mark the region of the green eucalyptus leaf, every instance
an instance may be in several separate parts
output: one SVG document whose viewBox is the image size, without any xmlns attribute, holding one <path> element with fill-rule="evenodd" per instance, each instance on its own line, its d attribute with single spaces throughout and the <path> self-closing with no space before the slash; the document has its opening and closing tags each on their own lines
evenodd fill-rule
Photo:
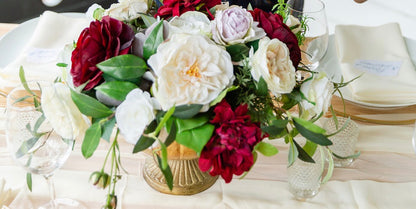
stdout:
<svg viewBox="0 0 416 209">
<path fill-rule="evenodd" d="M 298 156 L 298 151 L 294 143 L 293 139 L 290 139 L 289 142 L 290 144 L 288 158 L 288 167 L 289 167 L 294 163 Z"/>
<path fill-rule="evenodd" d="M 142 13 L 140 13 L 140 16 L 145 24 L 147 28 L 148 28 L 157 21 L 156 18 L 155 18 L 152 16 Z"/>
<path fill-rule="evenodd" d="M 96 87 L 95 86 L 95 90 L 102 92 L 105 95 L 116 100 L 120 101 L 124 101 L 128 93 L 132 90 L 138 88 L 138 86 L 130 82 L 126 81 L 113 81 L 109 82 L 106 82 Z"/>
<path fill-rule="evenodd" d="M 259 81 L 257 83 L 257 94 L 260 96 L 267 96 L 268 94 L 268 87 L 266 82 L 263 77 L 260 77 Z"/>
<path fill-rule="evenodd" d="M 141 58 L 137 56 L 129 54 L 121 55 L 114 57 L 97 64 L 97 66 L 100 70 L 106 74 L 110 75 L 110 76 L 120 80 L 125 80 L 138 78 L 142 77 L 148 68 L 146 62 Z"/>
<path fill-rule="evenodd" d="M 322 160 L 324 164 L 325 160 L 326 159 L 328 159 L 328 164 L 327 173 L 323 179 L 322 180 L 321 184 L 325 184 L 332 176 L 334 168 L 334 161 L 329 150 L 327 149 L 325 149 L 326 153 L 323 154 L 327 154 L 328 157 L 326 158 L 325 155 L 322 155 Z M 320 150 L 322 154 L 324 151 L 324 148 L 323 150 L 322 147 L 320 147 L 321 149 Z"/>
<path fill-rule="evenodd" d="M 303 161 L 311 163 L 315 163 L 315 162 L 312 157 L 308 155 L 308 153 L 304 150 L 303 149 L 294 139 L 293 141 L 294 145 L 295 145 L 298 152 L 298 158 Z"/>
<path fill-rule="evenodd" d="M 205 125 L 209 120 L 209 116 L 205 114 L 204 115 L 200 115 L 200 116 L 188 119 L 182 119 L 176 118 L 175 121 L 177 126 L 177 130 L 179 133 L 182 132 L 189 130 Z"/>
<path fill-rule="evenodd" d="M 27 172 L 26 175 L 26 180 L 27 186 L 30 192 L 32 192 L 32 174 L 29 172 Z"/>
<path fill-rule="evenodd" d="M 303 149 L 309 156 L 313 156 L 317 148 L 317 144 L 312 142 L 308 140 L 307 140 L 305 145 L 304 145 Z"/>
<path fill-rule="evenodd" d="M 210 104 L 211 107 L 219 103 L 224 99 L 228 92 L 238 89 L 238 86 L 231 86 L 227 88 L 221 92 L 217 98 L 213 100 Z"/>
<path fill-rule="evenodd" d="M 164 28 L 163 27 L 163 21 L 160 21 L 155 27 L 150 34 L 146 40 L 145 40 L 143 48 L 143 56 L 145 60 L 149 59 L 150 56 L 156 53 L 158 46 L 164 41 L 163 32 Z"/>
<path fill-rule="evenodd" d="M 110 116 L 114 112 L 106 106 L 95 99 L 91 97 L 84 94 L 78 93 L 76 92 L 71 89 L 71 95 L 72 99 L 80 111 L 82 113 L 85 115 L 90 116 L 94 118 L 102 118 Z"/>
<path fill-rule="evenodd" d="M 169 133 L 164 143 L 168 147 L 171 143 L 175 141 L 176 136 L 177 132 L 177 127 L 175 122 L 172 122 L 170 126 Z"/>
<path fill-rule="evenodd" d="M 144 132 L 145 134 L 149 134 L 153 132 L 153 130 L 154 132 L 158 124 L 157 123 L 156 119 L 152 121 L 146 128 Z"/>
<path fill-rule="evenodd" d="M 255 146 L 255 150 L 259 151 L 262 154 L 269 157 L 274 155 L 278 153 L 278 149 L 274 146 L 271 144 L 264 142 L 260 142 Z"/>
<path fill-rule="evenodd" d="M 114 127 L 115 127 L 116 119 L 117 118 L 113 117 L 112 118 L 108 120 L 102 124 L 102 137 L 100 137 L 108 142 L 110 142 L 110 140 Z"/>
<path fill-rule="evenodd" d="M 28 152 L 36 143 L 39 139 L 39 137 L 33 137 L 23 142 L 19 148 L 16 152 L 15 154 L 16 158 L 19 158 L 23 156 L 28 153 Z"/>
<path fill-rule="evenodd" d="M 249 56 L 249 50 L 251 49 L 244 44 L 240 43 L 234 45 L 226 46 L 226 50 L 231 56 L 232 61 L 237 62 L 243 60 L 244 58 Z"/>
<path fill-rule="evenodd" d="M 168 166 L 165 168 L 163 168 L 162 163 L 163 165 L 162 160 L 159 155 L 156 155 L 157 157 L 159 167 L 161 170 L 165 178 L 167 186 L 168 186 L 171 191 L 173 188 L 173 177 L 172 172 L 170 168 L 170 166 Z"/>
<path fill-rule="evenodd" d="M 326 132 L 326 130 L 322 128 L 310 121 L 303 119 L 294 117 L 293 120 L 297 123 L 301 125 L 307 129 L 313 132 L 321 134 L 325 134 Z"/>
<path fill-rule="evenodd" d="M 354 158 L 354 159 L 359 157 L 361 153 L 360 152 L 360 151 L 357 152 L 352 155 L 348 156 L 342 156 L 335 154 L 337 153 L 332 153 L 332 155 L 339 159 L 347 159 Z"/>
<path fill-rule="evenodd" d="M 144 136 L 142 135 L 135 145 L 133 151 L 133 153 L 137 153 L 146 149 L 150 147 L 155 141 L 156 140 L 150 137 Z"/>
<path fill-rule="evenodd" d="M 279 119 L 273 121 L 270 126 L 266 126 L 262 125 L 261 129 L 268 134 L 269 134 L 270 137 L 268 138 L 278 138 L 282 137 L 287 134 L 287 132 L 286 127 L 289 121 L 286 119 Z"/>
<path fill-rule="evenodd" d="M 332 145 L 332 143 L 325 135 L 311 131 L 306 128 L 300 124 L 295 120 L 293 121 L 296 128 L 302 136 L 303 136 L 307 139 L 315 143 L 323 146 L 327 146 Z"/>
<path fill-rule="evenodd" d="M 185 146 L 192 149 L 198 153 L 200 153 L 201 152 L 203 148 L 210 139 L 214 130 L 215 126 L 211 124 L 206 124 L 193 129 L 192 129 L 181 132 L 178 132 L 176 138 L 176 142 Z"/>
<path fill-rule="evenodd" d="M 193 117 L 197 114 L 199 113 L 203 106 L 204 105 L 198 104 L 192 104 L 188 105 L 184 105 L 176 106 L 173 116 L 182 119 L 188 119 Z"/>
<path fill-rule="evenodd" d="M 91 125 L 86 131 L 84 139 L 82 143 L 81 149 L 83 156 L 87 159 L 92 156 L 96 149 L 97 149 L 102 133 L 101 125 L 99 123 L 95 123 Z"/>
</svg>

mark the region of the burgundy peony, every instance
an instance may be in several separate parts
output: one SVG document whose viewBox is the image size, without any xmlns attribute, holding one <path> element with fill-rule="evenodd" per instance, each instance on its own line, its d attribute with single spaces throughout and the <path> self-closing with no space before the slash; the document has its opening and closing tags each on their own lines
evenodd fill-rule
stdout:
<svg viewBox="0 0 416 209">
<path fill-rule="evenodd" d="M 214 108 L 215 115 L 214 119 L 209 121 L 217 127 L 211 138 L 202 151 L 199 160 L 199 166 L 202 171 L 209 171 L 211 176 L 221 175 L 228 184 L 232 179 L 233 174 L 240 175 L 249 170 L 254 162 L 252 153 L 254 146 L 264 138 L 258 125 L 250 121 L 250 116 L 246 113 L 248 112 L 247 105 L 239 105 L 234 112 L 230 105 L 224 100 Z"/>
<path fill-rule="evenodd" d="M 161 6 L 158 10 L 157 14 L 154 17 L 159 16 L 166 19 L 175 16 L 179 16 L 184 13 L 188 11 L 196 11 L 197 8 L 199 8 L 198 11 L 204 12 L 208 14 L 209 18 L 212 19 L 214 18 L 209 9 L 219 4 L 221 4 L 221 0 L 164 0 L 163 2 L 163 6 Z"/>
<path fill-rule="evenodd" d="M 118 20 L 105 15 L 101 21 L 95 21 L 91 22 L 89 27 L 84 29 L 81 33 L 78 39 L 76 49 L 72 52 L 71 63 L 72 61 L 71 73 L 74 85 L 79 86 L 88 81 L 88 83 L 83 90 L 90 90 L 99 84 L 103 81 L 102 72 L 96 66 L 96 64 L 115 56 L 126 54 L 129 52 L 134 36 L 134 32 L 129 26 Z"/>
<path fill-rule="evenodd" d="M 285 43 L 289 49 L 290 53 L 290 58 L 296 70 L 299 63 L 300 63 L 301 57 L 301 52 L 298 43 L 297 37 L 283 21 L 282 17 L 278 14 L 273 14 L 269 12 L 266 12 L 260 9 L 256 8 L 252 11 L 250 11 L 253 17 L 254 21 L 259 22 L 259 27 L 263 28 L 269 38 L 273 39 L 276 38 Z"/>
</svg>

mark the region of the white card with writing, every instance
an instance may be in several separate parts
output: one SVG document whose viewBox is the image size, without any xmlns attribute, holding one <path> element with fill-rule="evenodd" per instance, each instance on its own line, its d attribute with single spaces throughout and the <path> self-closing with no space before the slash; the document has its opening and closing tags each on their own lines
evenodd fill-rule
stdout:
<svg viewBox="0 0 416 209">
<path fill-rule="evenodd" d="M 58 55 L 60 51 L 60 49 L 55 49 L 37 48 L 32 48 L 27 51 L 26 61 L 32 63 L 36 63 L 40 64 L 52 62 L 57 60 Z"/>
<path fill-rule="evenodd" d="M 402 63 L 401 61 L 388 61 L 368 60 L 355 60 L 354 65 L 355 68 L 363 71 L 381 76 L 396 76 L 398 73 L 401 67 Z"/>
</svg>

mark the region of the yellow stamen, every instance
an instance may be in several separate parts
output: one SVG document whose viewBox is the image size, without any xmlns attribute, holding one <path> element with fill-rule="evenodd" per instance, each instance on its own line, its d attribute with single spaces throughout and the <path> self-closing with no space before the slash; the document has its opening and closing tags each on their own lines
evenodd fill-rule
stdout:
<svg viewBox="0 0 416 209">
<path fill-rule="evenodd" d="M 188 70 L 186 72 L 187 75 L 199 78 L 201 77 L 200 70 L 197 64 L 197 62 L 196 62 L 191 66 L 190 66 Z"/>
</svg>

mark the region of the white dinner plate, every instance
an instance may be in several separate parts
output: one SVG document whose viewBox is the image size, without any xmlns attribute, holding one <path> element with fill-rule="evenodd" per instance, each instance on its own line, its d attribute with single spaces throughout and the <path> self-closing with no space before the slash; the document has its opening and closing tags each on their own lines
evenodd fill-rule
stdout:
<svg viewBox="0 0 416 209">
<path fill-rule="evenodd" d="M 321 60 L 319 68 L 327 73 L 328 76 L 335 82 L 340 82 L 342 75 L 340 64 L 337 57 L 335 46 L 335 37 L 332 33 L 329 38 L 329 42 L 327 51 L 323 59 Z M 389 104 L 372 103 L 368 102 L 359 101 L 354 99 L 351 92 L 348 87 L 344 87 L 340 89 L 340 90 L 344 99 L 362 106 L 365 106 L 373 108 L 388 108 L 403 107 L 413 105 L 415 105 L 416 103 Z M 413 63 L 416 63 L 416 41 L 408 38 L 404 38 L 407 45 L 409 53 Z"/>
<path fill-rule="evenodd" d="M 29 41 L 36 27 L 39 20 L 39 17 L 27 21 L 21 24 L 14 29 L 10 31 L 6 34 L 0 39 L 0 68 L 3 68 L 16 59 L 22 51 Z M 66 16 L 73 17 L 85 17 L 85 13 L 59 13 Z"/>
</svg>

